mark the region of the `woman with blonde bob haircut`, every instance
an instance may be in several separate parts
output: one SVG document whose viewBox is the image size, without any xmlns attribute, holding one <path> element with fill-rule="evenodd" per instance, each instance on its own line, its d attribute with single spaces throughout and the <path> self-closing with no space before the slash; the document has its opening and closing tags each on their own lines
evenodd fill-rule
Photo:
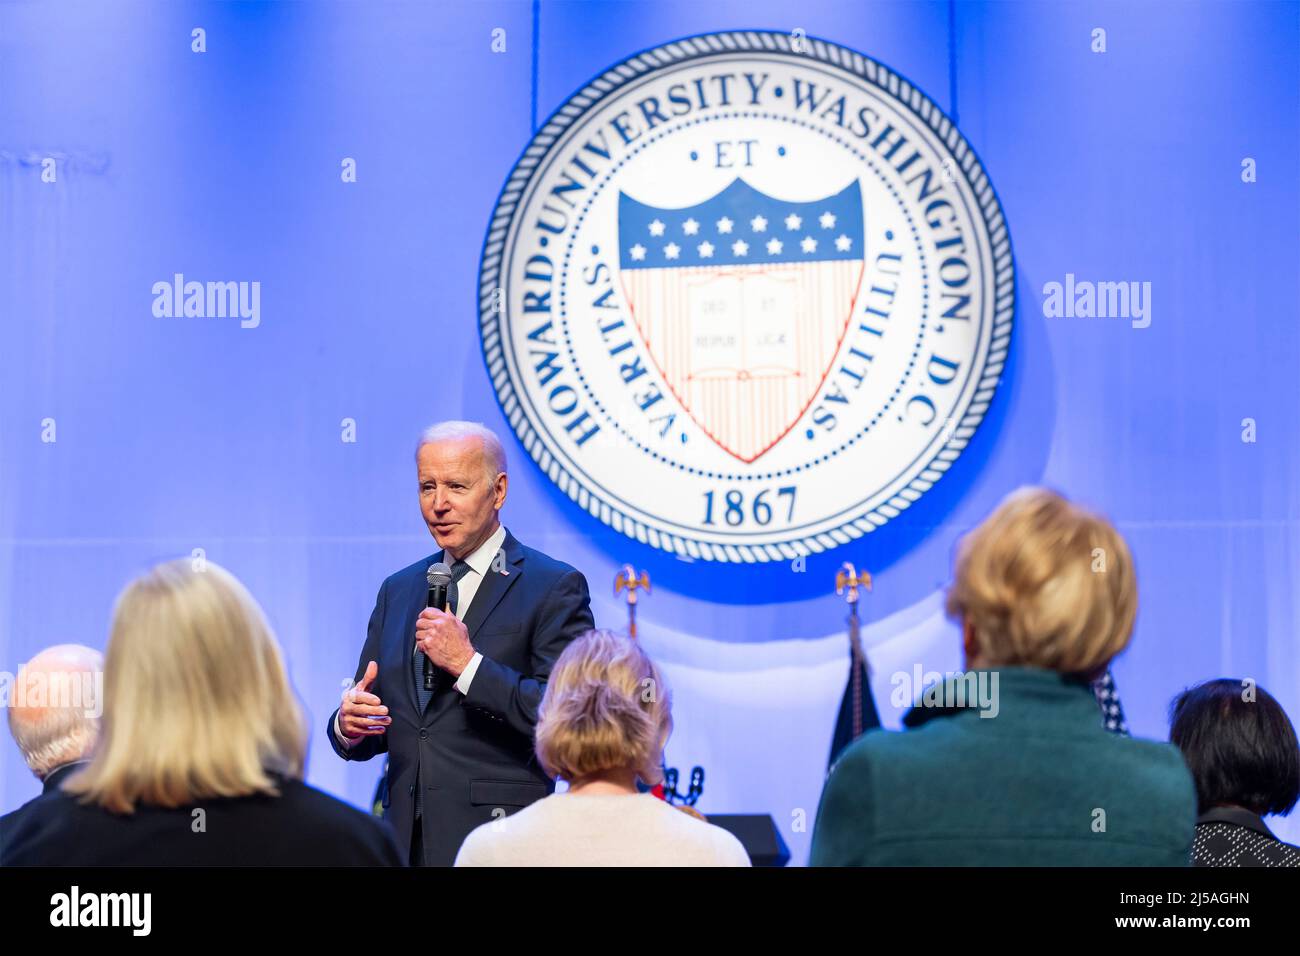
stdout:
<svg viewBox="0 0 1300 956">
<path fill-rule="evenodd" d="M 1052 491 L 1030 487 L 1011 494 L 990 517 L 961 541 L 947 601 L 948 615 L 962 623 L 968 666 L 1031 666 L 1064 673 L 1091 674 L 1102 671 L 1129 642 L 1137 610 L 1136 576 L 1127 543 L 1107 521 L 1080 509 Z"/>
<path fill-rule="evenodd" d="M 278 645 L 259 605 L 237 579 L 215 563 L 180 560 L 161 564 L 129 585 L 117 599 L 105 664 L 105 714 L 100 739 L 88 766 L 63 785 L 60 825 L 24 847 L 21 834 L 15 836 L 14 862 L 90 865 L 244 864 L 401 865 L 390 835 L 374 819 L 302 783 L 307 741 L 303 713 L 287 676 Z M 204 827 L 191 827 L 191 817 L 201 808 Z"/>
<path fill-rule="evenodd" d="M 539 711 L 535 740 L 536 755 L 547 773 L 570 783 L 567 792 L 553 794 L 502 820 L 480 826 L 469 834 L 456 860 L 456 866 L 518 865 L 523 866 L 749 866 L 749 859 L 738 839 L 726 831 L 681 812 L 651 794 L 639 792 L 637 781 L 652 786 L 662 781 L 663 749 L 672 730 L 671 693 L 662 674 L 637 642 L 606 630 L 591 630 L 573 641 L 560 656 L 550 676 Z"/>
<path fill-rule="evenodd" d="M 593 631 L 581 638 L 558 660 L 539 711 L 535 736 L 537 757 L 549 775 L 569 782 L 573 791 L 575 782 L 610 772 L 634 773 L 646 785 L 653 786 L 663 781 L 663 751 L 672 730 L 671 693 L 659 669 L 636 643 L 607 631 Z"/>
<path fill-rule="evenodd" d="M 946 610 L 960 624 L 967 669 L 929 688 L 915 688 L 917 704 L 903 717 L 904 732 L 871 731 L 847 747 L 825 783 L 810 854 L 812 865 L 1077 866 L 1188 865 L 1196 804 L 1191 778 L 1176 748 L 1108 732 L 1090 683 L 1130 641 L 1137 607 L 1136 578 L 1128 545 L 1111 524 L 1043 488 L 1015 491 L 958 544 Z"/>
</svg>

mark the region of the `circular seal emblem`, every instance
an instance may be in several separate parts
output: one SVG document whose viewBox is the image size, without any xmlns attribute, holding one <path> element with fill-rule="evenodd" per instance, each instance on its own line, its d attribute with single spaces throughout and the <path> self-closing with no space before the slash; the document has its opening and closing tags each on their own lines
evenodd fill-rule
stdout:
<svg viewBox="0 0 1300 956">
<path fill-rule="evenodd" d="M 864 55 L 821 40 L 746 30 L 693 37 L 643 52 L 608 70 L 569 99 L 532 139 L 503 188 L 486 237 L 480 272 L 481 337 L 485 361 L 503 411 L 526 450 L 559 488 L 602 522 L 657 549 L 708 560 L 749 562 L 788 559 L 840 545 L 887 522 L 926 492 L 961 454 L 991 401 L 1008 350 L 1014 310 L 1014 264 L 1006 222 L 983 166 L 948 117 L 910 82 Z"/>
</svg>

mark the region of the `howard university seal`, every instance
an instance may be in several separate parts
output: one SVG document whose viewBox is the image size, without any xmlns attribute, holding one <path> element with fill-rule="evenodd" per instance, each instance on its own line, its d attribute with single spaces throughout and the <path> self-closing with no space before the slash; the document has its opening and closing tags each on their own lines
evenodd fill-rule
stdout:
<svg viewBox="0 0 1300 956">
<path fill-rule="evenodd" d="M 777 561 L 842 544 L 882 525 L 924 494 L 963 451 L 991 401 L 1007 353 L 1014 312 L 1014 263 L 1006 223 L 988 176 L 969 145 L 940 109 L 908 81 L 866 56 L 824 41 L 747 31 L 696 36 L 638 54 L 593 80 L 552 116 L 529 144 L 504 187 L 486 237 L 480 275 L 481 334 L 485 361 L 504 413 L 531 457 L 565 493 L 598 519 L 629 536 L 674 553 L 721 561 Z"/>
</svg>

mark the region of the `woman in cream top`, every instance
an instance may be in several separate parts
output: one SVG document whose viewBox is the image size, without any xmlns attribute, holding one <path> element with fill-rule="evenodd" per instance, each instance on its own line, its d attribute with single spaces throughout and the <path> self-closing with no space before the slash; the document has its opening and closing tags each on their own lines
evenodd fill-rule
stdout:
<svg viewBox="0 0 1300 956">
<path fill-rule="evenodd" d="M 456 866 L 750 866 L 750 861 L 740 842 L 731 833 L 694 817 L 637 788 L 637 778 L 652 786 L 662 780 L 662 751 L 672 728 L 671 696 L 659 670 L 634 641 L 603 630 L 593 630 L 574 641 L 557 660 L 540 707 L 536 732 L 536 754 L 548 773 L 570 782 L 568 792 L 553 794 L 513 814 L 478 827 L 466 839 L 456 859 Z"/>
</svg>

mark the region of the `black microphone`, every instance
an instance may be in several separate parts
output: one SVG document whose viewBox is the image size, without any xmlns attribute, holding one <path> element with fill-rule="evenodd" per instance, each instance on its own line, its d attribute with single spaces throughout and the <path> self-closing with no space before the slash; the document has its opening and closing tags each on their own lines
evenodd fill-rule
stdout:
<svg viewBox="0 0 1300 956">
<path fill-rule="evenodd" d="M 448 597 L 448 590 L 453 578 L 450 567 L 442 561 L 430 565 L 426 575 L 428 584 L 427 607 L 447 611 Z M 435 668 L 431 659 L 425 654 L 423 665 L 423 690 L 433 692 L 435 683 Z"/>
</svg>

